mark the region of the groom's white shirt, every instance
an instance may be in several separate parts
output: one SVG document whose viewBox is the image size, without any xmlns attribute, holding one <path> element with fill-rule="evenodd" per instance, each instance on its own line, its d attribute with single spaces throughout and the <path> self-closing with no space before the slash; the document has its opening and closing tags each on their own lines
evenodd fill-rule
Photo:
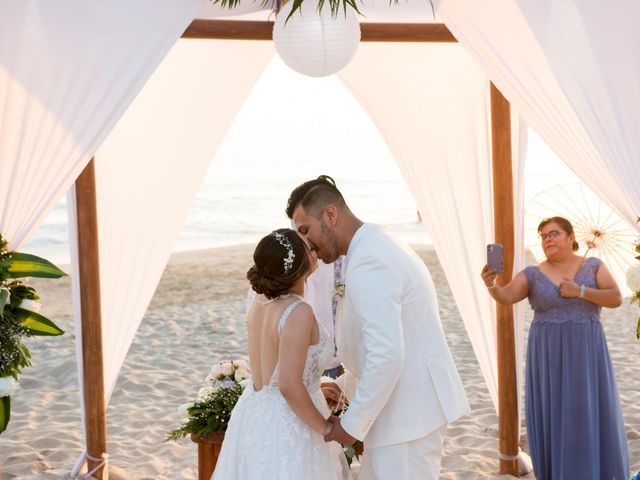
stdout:
<svg viewBox="0 0 640 480">
<path fill-rule="evenodd" d="M 469 405 L 441 326 L 435 288 L 428 270 L 421 259 L 407 246 L 401 244 L 372 224 L 364 224 L 357 231 L 351 241 L 346 258 L 345 295 L 339 306 L 340 310 L 336 326 L 338 352 L 348 373 L 336 380 L 350 401 L 350 406 L 341 419 L 342 426 L 352 436 L 363 441 L 370 448 L 410 441 L 423 437 L 444 425 L 454 421 L 469 411 Z"/>
</svg>

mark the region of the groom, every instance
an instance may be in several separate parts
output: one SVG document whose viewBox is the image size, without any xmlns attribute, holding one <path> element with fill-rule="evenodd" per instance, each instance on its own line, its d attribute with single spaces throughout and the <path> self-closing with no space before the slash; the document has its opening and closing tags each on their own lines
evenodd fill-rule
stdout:
<svg viewBox="0 0 640 480">
<path fill-rule="evenodd" d="M 335 401 L 342 391 L 349 401 L 349 408 L 341 418 L 333 417 L 333 428 L 325 437 L 326 442 L 334 440 L 351 446 L 357 439 L 365 442 L 365 453 L 359 476 L 360 480 L 417 479 L 438 479 L 440 470 L 442 445 L 447 424 L 454 421 L 470 410 L 469 406 L 441 326 L 434 284 L 424 263 L 414 252 L 383 232 L 375 225 L 362 222 L 352 213 L 331 177 L 321 176 L 297 187 L 289 197 L 286 212 L 293 221 L 299 233 L 307 238 L 311 247 L 325 263 L 331 263 L 341 255 L 346 255 L 344 300 L 340 303 L 343 313 L 336 326 L 337 346 L 346 371 L 325 394 Z"/>
</svg>

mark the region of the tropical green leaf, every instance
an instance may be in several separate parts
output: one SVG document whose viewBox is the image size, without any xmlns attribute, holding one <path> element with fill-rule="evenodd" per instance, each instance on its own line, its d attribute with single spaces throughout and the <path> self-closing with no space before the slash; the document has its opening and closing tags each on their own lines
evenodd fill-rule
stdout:
<svg viewBox="0 0 640 480">
<path fill-rule="evenodd" d="M 0 398 L 0 433 L 4 432 L 8 425 L 10 418 L 10 399 L 9 395 L 4 397 Z"/>
<path fill-rule="evenodd" d="M 29 310 L 18 308 L 13 309 L 17 322 L 21 323 L 27 328 L 30 335 L 39 336 L 56 336 L 64 334 L 64 331 L 59 328 L 55 323 L 38 313 Z"/>
<path fill-rule="evenodd" d="M 54 278 L 58 278 L 67 275 L 52 263 L 47 260 L 34 255 L 16 252 L 11 252 L 11 264 L 7 272 L 14 278 L 27 277 Z"/>
<path fill-rule="evenodd" d="M 303 0 L 292 0 L 293 2 L 291 11 L 287 17 L 285 21 L 285 25 L 287 24 L 289 20 L 293 15 L 302 5 Z M 321 9 L 324 2 L 324 0 L 320 0 L 320 2 L 318 8 Z"/>
</svg>

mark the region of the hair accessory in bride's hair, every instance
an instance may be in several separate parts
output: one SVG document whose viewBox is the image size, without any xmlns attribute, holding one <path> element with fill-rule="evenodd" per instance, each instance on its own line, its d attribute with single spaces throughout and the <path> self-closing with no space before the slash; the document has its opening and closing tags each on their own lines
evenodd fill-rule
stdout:
<svg viewBox="0 0 640 480">
<path fill-rule="evenodd" d="M 280 244 L 286 248 L 288 253 L 287 257 L 284 258 L 284 272 L 287 273 L 292 269 L 293 263 L 295 256 L 291 242 L 289 240 L 284 234 L 274 231 L 272 234 Z"/>
</svg>

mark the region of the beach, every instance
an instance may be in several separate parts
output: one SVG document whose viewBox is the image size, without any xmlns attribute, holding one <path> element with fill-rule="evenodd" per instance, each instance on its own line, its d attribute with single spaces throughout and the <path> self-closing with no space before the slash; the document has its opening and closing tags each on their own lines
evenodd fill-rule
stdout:
<svg viewBox="0 0 640 480">
<path fill-rule="evenodd" d="M 248 284 L 245 278 L 254 245 L 242 245 L 173 254 L 126 359 L 108 408 L 107 417 L 110 475 L 114 479 L 197 479 L 197 447 L 188 439 L 164 443 L 166 433 L 180 424 L 177 408 L 195 397 L 211 366 L 221 360 L 247 357 L 244 305 Z M 42 297 L 43 312 L 67 332 L 63 337 L 41 337 L 28 340 L 34 366 L 24 370 L 20 380 L 21 388 L 12 398 L 12 418 L 7 431 L 0 436 L 0 479 L 66 478 L 82 450 L 82 420 L 80 414 L 80 396 L 77 381 L 70 284 L 69 278 L 57 280 L 36 280 L 32 282 Z M 430 269 L 437 288 L 443 327 L 472 408 L 471 413 L 449 427 L 445 440 L 441 479 L 504 479 L 513 477 L 498 474 L 498 420 L 461 319 L 432 246 L 416 245 L 415 249 Z M 625 299 L 621 308 L 604 309 L 602 319 L 615 369 L 629 443 L 632 471 L 640 470 L 640 343 L 635 338 L 635 321 L 639 310 Z M 524 426 L 520 445 L 527 450 Z M 533 313 L 528 308 L 525 335 Z"/>
</svg>

